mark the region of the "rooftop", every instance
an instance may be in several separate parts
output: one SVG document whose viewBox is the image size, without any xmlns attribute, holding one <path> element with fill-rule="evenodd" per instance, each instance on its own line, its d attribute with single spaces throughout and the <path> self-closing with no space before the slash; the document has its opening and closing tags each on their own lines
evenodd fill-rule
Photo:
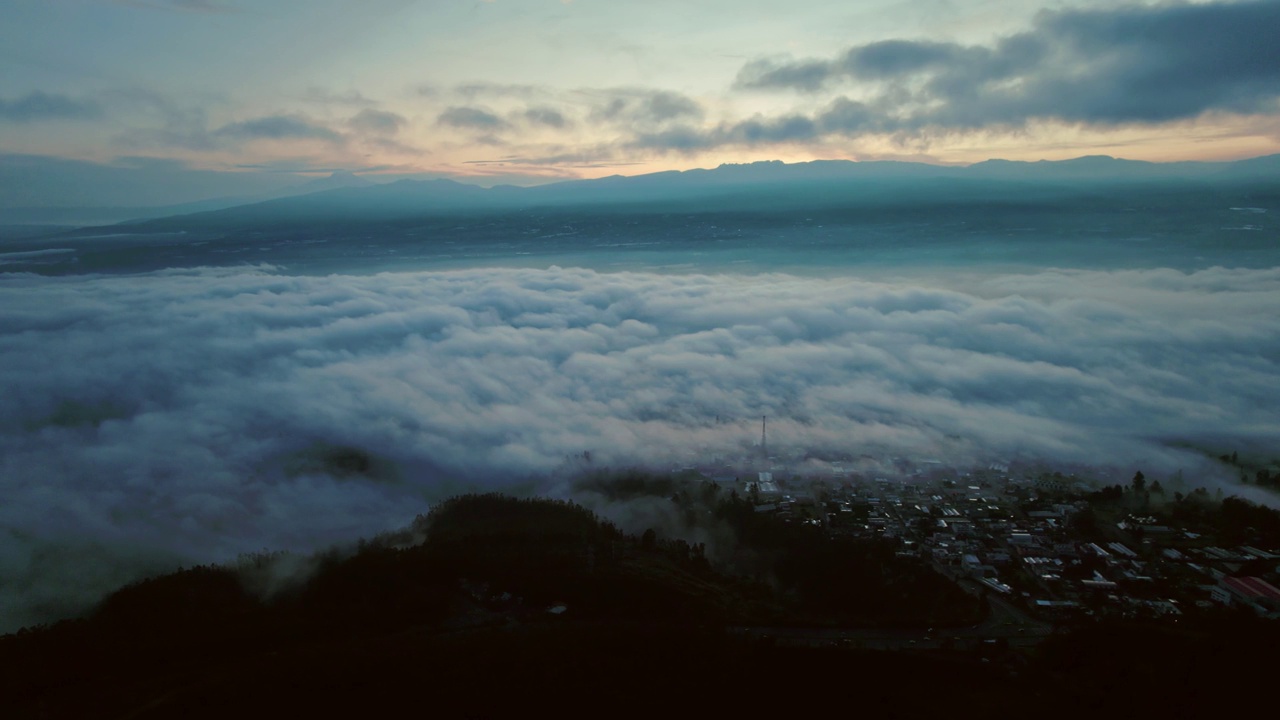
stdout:
<svg viewBox="0 0 1280 720">
<path fill-rule="evenodd" d="M 1280 602 L 1280 590 L 1264 580 L 1256 577 L 1223 577 L 1221 583 L 1225 586 L 1243 596 L 1252 599 L 1267 599 Z"/>
</svg>

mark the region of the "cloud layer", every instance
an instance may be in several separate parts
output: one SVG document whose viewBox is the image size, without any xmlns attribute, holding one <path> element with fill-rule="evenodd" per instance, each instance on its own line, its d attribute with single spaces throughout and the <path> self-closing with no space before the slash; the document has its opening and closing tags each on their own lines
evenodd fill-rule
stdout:
<svg viewBox="0 0 1280 720">
<path fill-rule="evenodd" d="M 1191 119 L 1213 111 L 1244 114 L 1276 112 L 1280 91 L 1280 60 L 1272 38 L 1280 22 L 1280 5 L 1272 2 L 1140 5 L 1042 14 L 1030 31 L 1006 37 L 990 46 L 927 41 L 889 40 L 854 46 L 835 59 L 755 60 L 745 64 L 735 83 L 739 89 L 817 92 L 856 84 L 862 91 L 839 98 L 819 113 L 754 121 L 762 131 L 753 134 L 749 121 L 698 134 L 702 145 L 807 140 L 831 134 L 840 135 L 1022 127 L 1035 120 L 1093 125 L 1154 124 Z M 672 145 L 678 149 L 691 145 L 687 138 Z"/>
<path fill-rule="evenodd" d="M 1152 476 L 1197 468 L 1195 454 L 1170 448 L 1169 442 L 1245 443 L 1274 438 L 1280 430 L 1279 270 L 1048 272 L 918 284 L 784 276 L 670 276 L 553 269 L 288 278 L 265 271 L 173 271 L 137 277 L 5 278 L 0 283 L 0 489 L 6 500 L 0 511 L 0 614 L 6 629 L 76 610 L 100 592 L 149 569 L 227 559 L 262 547 L 306 549 L 403 524 L 437 498 L 469 488 L 510 485 L 555 469 L 570 455 L 589 450 L 600 463 L 665 465 L 740 454 L 756 435 L 759 415 L 769 414 L 771 448 L 780 453 L 812 451 L 942 458 L 965 462 L 1014 457 L 1143 467 Z"/>
<path fill-rule="evenodd" d="M 564 118 L 584 120 L 596 139 L 530 135 L 530 128 L 565 129 L 569 125 L 521 123 L 517 109 L 504 114 L 472 106 L 450 108 L 440 119 L 445 125 L 502 134 L 497 144 L 510 150 L 501 160 L 529 166 L 618 162 L 631 159 L 755 151 L 793 152 L 821 147 L 826 155 L 853 147 L 929 151 L 950 145 L 1070 133 L 1099 138 L 1143 132 L 1190 132 L 1195 123 L 1236 128 L 1223 133 L 1275 135 L 1267 119 L 1280 111 L 1280 66 L 1271 39 L 1280 23 L 1280 6 L 1273 2 L 1209 2 L 1043 10 L 1026 30 L 977 43 L 897 38 L 852 45 L 831 58 L 796 58 L 765 55 L 745 63 L 720 94 L 687 95 L 650 88 L 580 89 L 569 94 L 549 87 L 476 83 L 454 88 L 470 101 L 483 96 L 500 106 L 537 98 Z"/>
<path fill-rule="evenodd" d="M 58 120 L 94 120 L 102 117 L 103 111 L 100 105 L 94 101 L 77 99 L 62 95 L 36 91 L 13 99 L 0 98 L 0 122 L 31 123 Z"/>
</svg>

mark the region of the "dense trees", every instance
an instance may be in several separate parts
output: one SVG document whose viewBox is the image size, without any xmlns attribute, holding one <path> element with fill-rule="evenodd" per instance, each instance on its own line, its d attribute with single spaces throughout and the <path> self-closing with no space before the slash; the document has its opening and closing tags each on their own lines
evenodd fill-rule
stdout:
<svg viewBox="0 0 1280 720">
<path fill-rule="evenodd" d="M 713 482 L 690 480 L 684 482 L 631 470 L 616 487 L 603 475 L 592 479 L 589 487 L 614 501 L 633 500 L 647 495 L 669 497 L 674 511 L 690 532 L 727 539 L 716 551 L 716 569 L 772 585 L 790 612 L 803 621 L 843 624 L 892 624 L 943 625 L 971 622 L 980 614 L 980 603 L 917 558 L 898 556 L 898 544 L 890 540 L 868 540 L 829 536 L 821 527 L 798 522 L 788 523 L 756 510 L 752 500 L 721 491 Z M 710 570 L 705 548 L 679 539 L 665 539 L 664 546 L 679 559 Z"/>
<path fill-rule="evenodd" d="M 1193 707 L 1182 685 L 1173 703 L 1145 697 L 1179 672 L 1235 673 L 1232 647 L 1274 648 L 1274 632 L 1232 616 L 1211 627 L 1141 633 L 1090 630 L 1050 640 L 1041 656 L 1008 675 L 999 650 L 990 665 L 952 644 L 938 657 L 795 648 L 755 642 L 724 631 L 735 624 L 819 623 L 930 623 L 960 621 L 977 603 L 913 557 L 900 557 L 892 543 L 829 538 L 819 527 L 773 520 L 736 496 L 701 484 L 632 476 L 624 489 L 635 500 L 658 488 L 674 514 L 722 532 L 739 552 L 722 551 L 713 565 L 707 546 L 650 530 L 635 538 L 572 503 L 473 494 L 442 503 L 405 530 L 311 558 L 265 554 L 245 558 L 235 567 L 197 567 L 139 583 L 113 594 L 92 617 L 0 639 L 0 716 L 226 716 L 231 710 L 362 711 L 410 698 L 426 699 L 437 715 L 504 715 L 506 698 L 518 709 L 556 705 L 572 714 L 595 712 L 617 697 L 696 697 L 716 708 L 762 709 L 758 693 L 740 690 L 744 678 L 764 677 L 779 686 L 836 687 L 858 692 L 858 707 L 897 715 L 933 717 L 956 708 L 1016 712 L 1047 696 L 1056 700 L 1040 714 L 1072 716 L 1104 702 L 1138 710 Z M 1213 518 L 1259 539 L 1280 538 L 1277 512 L 1228 497 Z M 297 576 L 265 593 L 262 578 L 295 567 Z M 1189 507 L 1217 508 L 1202 491 L 1180 502 Z M 793 694 L 776 693 L 780 709 L 794 709 Z M 563 616 L 545 612 L 552 601 L 570 608 Z"/>
<path fill-rule="evenodd" d="M 1164 488 L 1156 481 L 1147 486 L 1139 471 L 1128 489 L 1120 485 L 1104 487 L 1087 495 L 1089 506 L 1071 518 L 1072 529 L 1083 537 L 1092 537 L 1099 529 L 1098 512 L 1110 508 L 1112 512 L 1150 511 L 1162 522 L 1175 524 L 1197 531 L 1214 533 L 1222 544 L 1229 545 L 1252 543 L 1269 547 L 1280 546 L 1280 511 L 1233 496 L 1224 497 L 1221 487 L 1212 493 L 1200 486 L 1188 493 L 1173 492 L 1171 502 L 1166 501 Z"/>
<path fill-rule="evenodd" d="M 1223 541 L 1230 544 L 1247 543 L 1255 543 L 1268 547 L 1280 547 L 1280 512 L 1236 497 L 1229 497 L 1222 500 L 1218 522 L 1218 531 Z"/>
</svg>

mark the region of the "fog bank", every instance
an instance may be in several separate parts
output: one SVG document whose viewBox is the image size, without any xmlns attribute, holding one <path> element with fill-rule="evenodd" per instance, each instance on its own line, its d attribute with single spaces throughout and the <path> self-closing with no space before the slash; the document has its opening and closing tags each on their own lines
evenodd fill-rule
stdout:
<svg viewBox="0 0 1280 720">
<path fill-rule="evenodd" d="M 668 275 L 565 269 L 494 269 L 329 277 L 289 277 L 267 268 L 165 271 L 138 276 L 0 277 L 0 488 L 6 500 L 0 510 L 0 631 L 74 612 L 106 590 L 142 573 L 268 548 L 306 550 L 405 524 L 434 500 L 470 488 L 507 488 L 554 474 L 569 456 L 589 451 L 595 464 L 669 466 L 740 455 L 758 435 L 759 415 L 770 416 L 770 451 L 937 458 L 962 463 L 1018 458 L 1142 468 L 1150 475 L 1205 472 L 1201 455 L 1178 444 L 1228 449 L 1272 442 L 1280 430 L 1280 269 L 1065 271 L 884 280 L 766 275 Z"/>
</svg>

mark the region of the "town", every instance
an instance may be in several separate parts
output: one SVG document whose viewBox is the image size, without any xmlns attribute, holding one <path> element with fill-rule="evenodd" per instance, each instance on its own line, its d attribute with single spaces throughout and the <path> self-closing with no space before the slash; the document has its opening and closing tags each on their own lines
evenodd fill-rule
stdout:
<svg viewBox="0 0 1280 720">
<path fill-rule="evenodd" d="M 1014 644 L 1028 644 L 1062 626 L 1095 618 L 1178 619 L 1186 613 L 1211 613 L 1232 609 L 1271 619 L 1280 618 L 1280 526 L 1280 512 L 1200 487 L 1188 493 L 1166 491 L 1158 481 L 1148 484 L 1140 471 L 1125 485 L 1102 486 L 1035 466 L 1021 468 L 1002 463 L 962 471 L 935 461 L 915 463 L 897 460 L 902 472 L 891 478 L 846 471 L 839 463 L 832 463 L 829 477 L 776 471 L 783 465 L 745 477 L 725 475 L 722 467 L 682 468 L 678 473 L 742 490 L 758 512 L 784 522 L 820 526 L 830 536 L 888 540 L 897 544 L 900 557 L 918 557 L 971 592 L 986 597 L 998 621 L 989 621 L 985 634 L 1009 637 Z"/>
</svg>

